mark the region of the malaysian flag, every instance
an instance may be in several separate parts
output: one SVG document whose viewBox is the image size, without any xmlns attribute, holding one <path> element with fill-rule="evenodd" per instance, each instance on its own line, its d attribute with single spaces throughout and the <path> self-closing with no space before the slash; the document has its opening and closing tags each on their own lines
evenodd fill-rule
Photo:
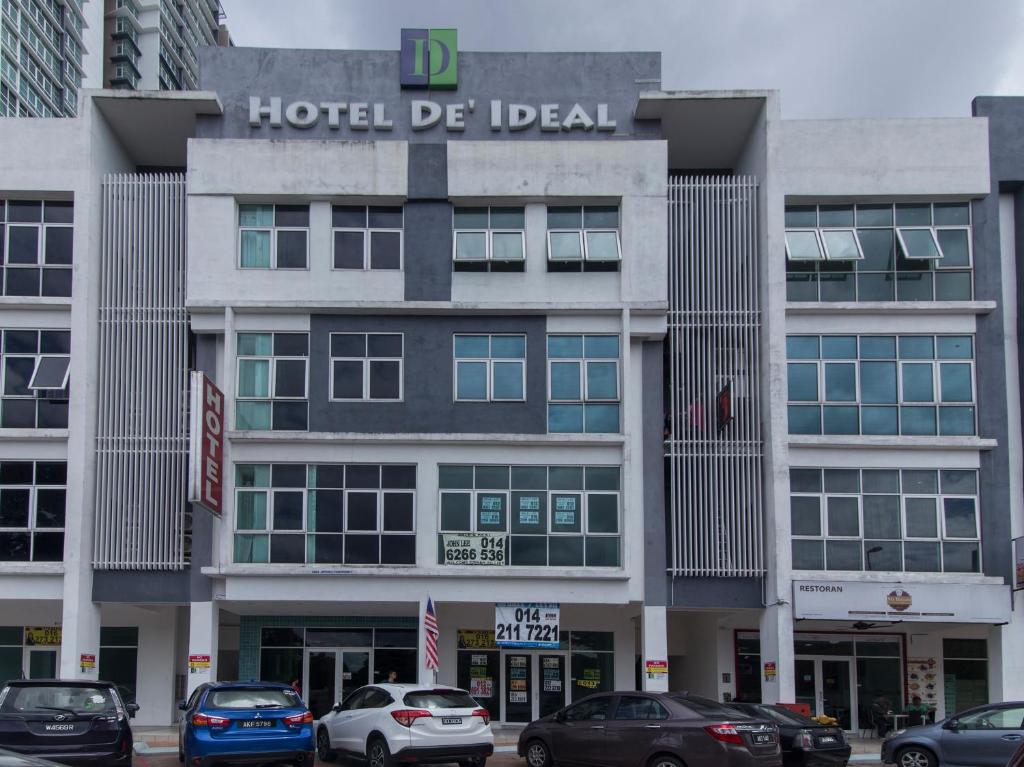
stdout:
<svg viewBox="0 0 1024 767">
<path fill-rule="evenodd" d="M 426 667 L 435 671 L 439 671 L 438 644 L 438 636 L 439 632 L 437 620 L 432 600 L 428 596 L 428 602 L 424 618 L 425 645 L 426 657 Z"/>
</svg>

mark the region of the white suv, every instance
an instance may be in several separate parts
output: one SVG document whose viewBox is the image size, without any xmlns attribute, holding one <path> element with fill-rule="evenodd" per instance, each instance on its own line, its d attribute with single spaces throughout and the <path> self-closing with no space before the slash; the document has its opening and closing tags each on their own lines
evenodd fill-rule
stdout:
<svg viewBox="0 0 1024 767">
<path fill-rule="evenodd" d="M 359 688 L 321 718 L 317 730 L 317 748 L 321 761 L 333 761 L 340 755 L 365 759 L 371 767 L 392 767 L 399 762 L 444 763 L 456 762 L 462 767 L 483 767 L 494 751 L 489 712 L 480 706 L 466 691 L 460 689 L 406 684 L 379 684 Z"/>
</svg>

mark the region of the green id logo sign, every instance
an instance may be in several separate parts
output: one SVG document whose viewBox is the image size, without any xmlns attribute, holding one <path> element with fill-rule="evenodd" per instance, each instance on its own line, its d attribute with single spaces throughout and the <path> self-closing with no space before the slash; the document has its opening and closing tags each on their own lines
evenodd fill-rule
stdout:
<svg viewBox="0 0 1024 767">
<path fill-rule="evenodd" d="M 401 34 L 400 65 L 400 83 L 403 88 L 422 88 L 453 89 L 457 88 L 458 59 L 457 44 L 457 30 L 452 28 L 444 29 L 402 29 Z"/>
</svg>

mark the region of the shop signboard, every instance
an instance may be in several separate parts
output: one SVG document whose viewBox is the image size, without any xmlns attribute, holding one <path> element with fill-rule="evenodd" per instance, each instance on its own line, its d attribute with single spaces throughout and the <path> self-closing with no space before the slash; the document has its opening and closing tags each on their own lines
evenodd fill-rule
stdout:
<svg viewBox="0 0 1024 767">
<path fill-rule="evenodd" d="M 188 664 L 190 673 L 194 674 L 211 671 L 211 659 L 209 655 L 197 654 L 188 655 Z"/>
<path fill-rule="evenodd" d="M 1008 623 L 1011 617 L 1007 586 L 1002 584 L 945 584 L 816 580 L 793 582 L 794 617 L 799 619 L 840 620 L 879 620 L 909 622 L 939 622 L 997 624 Z"/>
<path fill-rule="evenodd" d="M 507 536 L 483 533 L 461 533 L 457 534 L 442 534 L 443 560 L 446 565 L 500 566 L 504 566 L 507 560 L 506 549 Z"/>
<path fill-rule="evenodd" d="M 25 644 L 29 646 L 56 646 L 61 644 L 62 636 L 62 631 L 61 627 L 26 627 L 24 631 L 25 639 Z"/>
<path fill-rule="evenodd" d="M 1014 565 L 1013 590 L 1024 590 L 1024 537 L 1020 537 L 1013 540 L 1013 559 Z"/>
<path fill-rule="evenodd" d="M 668 662 L 665 660 L 647 660 L 645 663 L 645 672 L 648 679 L 663 679 L 667 677 L 668 671 Z"/>
<path fill-rule="evenodd" d="M 190 381 L 190 406 L 191 420 L 189 448 L 189 501 L 203 507 L 216 516 L 221 516 L 222 509 L 224 415 L 224 393 L 201 371 L 192 371 Z"/>
<path fill-rule="evenodd" d="M 82 673 L 87 673 L 96 669 L 96 655 L 89 653 L 80 653 L 80 668 Z"/>
<path fill-rule="evenodd" d="M 458 649 L 465 650 L 483 650 L 498 649 L 493 630 L 475 630 L 459 629 L 457 632 L 457 639 Z M 482 663 L 486 662 L 486 656 L 473 655 L 473 664 Z M 482 661 L 475 660 L 483 657 Z"/>
<path fill-rule="evenodd" d="M 560 604 L 547 603 L 496 603 L 496 619 L 495 636 L 497 644 L 502 647 L 533 647 L 555 649 L 559 647 Z"/>
</svg>

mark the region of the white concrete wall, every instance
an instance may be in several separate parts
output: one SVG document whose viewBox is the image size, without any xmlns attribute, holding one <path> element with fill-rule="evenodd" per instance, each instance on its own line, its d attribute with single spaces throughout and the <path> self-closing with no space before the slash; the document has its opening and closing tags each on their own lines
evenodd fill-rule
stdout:
<svg viewBox="0 0 1024 767">
<path fill-rule="evenodd" d="M 527 266 L 523 274 L 501 274 L 499 280 L 489 273 L 453 273 L 453 301 L 548 301 L 570 308 L 577 303 L 614 302 L 667 302 L 667 209 L 664 201 L 667 175 L 667 143 L 660 141 L 562 142 L 464 141 L 448 143 L 448 192 L 455 204 L 517 204 L 523 201 L 536 202 L 527 208 Z M 546 204 L 563 205 L 603 200 L 620 204 L 622 265 L 620 273 L 548 273 L 546 247 Z"/>
<path fill-rule="evenodd" d="M 103 627 L 137 627 L 139 632 L 136 678 L 137 702 L 141 708 L 132 723 L 138 725 L 165 725 L 171 722 L 176 710 L 173 698 L 173 673 L 175 658 L 174 638 L 177 625 L 177 607 L 137 607 L 129 605 L 106 604 L 101 609 Z"/>
<path fill-rule="evenodd" d="M 962 197 L 987 195 L 990 187 L 987 118 L 944 118 L 940 119 L 783 120 L 779 127 L 780 140 L 777 170 L 786 197 L 837 197 L 847 199 L 890 199 L 901 196 L 925 199 L 947 196 Z"/>
</svg>

